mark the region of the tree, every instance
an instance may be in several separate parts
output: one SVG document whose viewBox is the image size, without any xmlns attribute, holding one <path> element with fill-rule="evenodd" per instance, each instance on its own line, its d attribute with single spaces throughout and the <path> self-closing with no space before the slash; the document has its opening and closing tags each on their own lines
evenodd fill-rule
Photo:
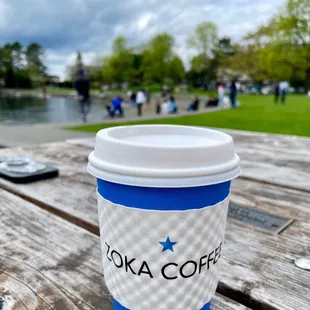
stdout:
<svg viewBox="0 0 310 310">
<path fill-rule="evenodd" d="M 4 83 L 5 87 L 10 88 L 16 88 L 14 87 L 23 88 L 28 88 L 32 87 L 32 83 L 30 75 L 30 71 L 25 67 L 25 50 L 23 46 L 18 42 L 8 43 L 1 47 L 0 48 L 0 78 Z"/>
<path fill-rule="evenodd" d="M 102 78 L 104 83 L 111 84 L 115 82 L 116 80 L 116 75 L 113 67 L 112 60 L 112 56 L 104 56 L 102 60 Z"/>
<path fill-rule="evenodd" d="M 24 53 L 23 46 L 19 43 L 21 42 L 15 41 L 11 46 L 12 57 L 13 63 L 13 67 L 18 70 L 18 69 L 22 69 L 24 66 Z"/>
<path fill-rule="evenodd" d="M 157 82 L 163 84 L 166 78 L 168 78 L 169 64 L 173 57 L 174 38 L 170 35 L 166 33 L 162 33 L 157 35 L 146 44 L 144 48 L 143 54 L 142 67 L 145 82 Z"/>
<path fill-rule="evenodd" d="M 170 62 L 168 64 L 168 76 L 172 81 L 174 86 L 175 85 L 179 83 L 184 79 L 185 75 L 185 70 L 184 65 L 180 57 L 176 56 L 174 56 Z"/>
<path fill-rule="evenodd" d="M 195 30 L 194 34 L 190 35 L 188 39 L 188 44 L 190 48 L 195 48 L 198 53 L 203 55 L 207 58 L 212 56 L 218 40 L 217 30 L 217 26 L 214 23 L 210 22 L 203 22 L 198 25 Z"/>
<path fill-rule="evenodd" d="M 44 50 L 42 46 L 40 44 L 36 43 L 31 43 L 26 47 L 25 58 L 26 58 L 27 68 L 30 74 L 33 81 L 40 84 L 43 82 L 45 73 L 46 73 L 46 68 L 44 64 Z"/>
<path fill-rule="evenodd" d="M 101 85 L 103 80 L 102 77 L 102 56 L 98 55 L 94 57 L 90 66 L 87 66 L 87 70 L 89 77 L 92 82 L 92 87 L 96 88 L 96 87 L 100 88 Z"/>
<path fill-rule="evenodd" d="M 257 53 L 257 64 L 264 72 L 264 76 L 278 80 L 286 79 L 289 80 L 302 80 L 305 86 L 310 87 L 310 5 L 309 0 L 288 0 L 282 12 L 274 17 L 268 24 L 261 27 L 255 32 L 248 35 L 246 39 L 250 41 L 252 46 L 254 44 L 260 49 Z"/>
<path fill-rule="evenodd" d="M 261 47 L 256 43 L 250 43 L 246 44 L 235 44 L 233 48 L 234 48 L 234 53 L 233 55 L 222 60 L 221 66 L 222 70 L 228 72 L 232 77 L 244 74 L 248 75 L 252 80 L 260 81 L 268 77 L 268 72 L 265 65 L 261 65 L 260 59 Z"/>
<path fill-rule="evenodd" d="M 211 63 L 210 61 L 214 56 L 214 52 L 216 48 L 218 41 L 217 28 L 215 24 L 211 22 L 203 22 L 197 26 L 194 33 L 190 35 L 187 41 L 189 47 L 195 49 L 198 54 L 192 60 L 192 70 L 200 75 L 203 79 L 202 84 L 206 87 L 209 81 L 208 72 L 208 67 Z"/>
<path fill-rule="evenodd" d="M 282 46 L 287 44 L 291 47 L 289 55 L 282 55 L 286 61 L 291 60 L 293 73 L 296 73 L 295 69 L 299 69 L 306 86 L 310 87 L 310 5 L 309 0 L 288 0 L 284 12 L 279 16 L 278 25 L 275 32 L 276 40 Z"/>
<path fill-rule="evenodd" d="M 115 70 L 116 78 L 117 78 L 117 82 L 121 83 L 124 82 L 128 82 L 131 78 L 133 74 L 133 65 L 134 57 L 132 51 L 128 46 L 127 40 L 124 36 L 119 36 L 113 41 L 112 48 L 113 55 L 112 60 L 112 65 Z"/>
<path fill-rule="evenodd" d="M 115 38 L 112 44 L 112 55 L 107 57 L 103 58 L 102 74 L 103 76 L 104 82 L 109 83 L 116 82 L 118 83 L 127 82 L 132 79 L 134 69 L 133 68 L 134 56 L 131 50 L 128 46 L 126 37 L 120 36 Z"/>
<path fill-rule="evenodd" d="M 0 53 L 0 60 L 1 62 L 0 67 L 2 78 L 3 78 L 5 87 L 9 88 L 13 88 L 15 85 L 14 73 L 13 64 L 13 60 L 12 53 L 11 44 L 6 44 L 1 48 Z"/>
<path fill-rule="evenodd" d="M 129 49 L 128 48 L 127 39 L 123 36 L 117 36 L 112 43 L 112 52 L 114 55 L 118 55 L 126 53 Z"/>
</svg>

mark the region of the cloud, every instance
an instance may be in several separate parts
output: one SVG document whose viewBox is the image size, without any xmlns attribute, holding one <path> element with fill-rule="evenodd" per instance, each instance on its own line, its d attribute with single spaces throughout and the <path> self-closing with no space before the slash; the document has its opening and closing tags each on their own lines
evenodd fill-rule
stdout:
<svg viewBox="0 0 310 310">
<path fill-rule="evenodd" d="M 162 32 L 168 32 L 175 36 L 176 42 L 176 49 L 186 61 L 189 54 L 185 44 L 185 40 L 199 22 L 209 20 L 217 23 L 220 36 L 228 35 L 236 41 L 243 37 L 247 32 L 253 30 L 259 25 L 266 22 L 286 0 L 259 0 L 255 1 L 245 0 L 171 0 L 167 1 L 151 0 L 57 0 L 50 1 L 46 0 L 0 0 L 0 44 L 7 42 L 18 40 L 25 44 L 34 41 L 43 45 L 47 51 L 47 62 L 50 72 L 64 76 L 65 72 L 65 66 L 73 62 L 76 51 L 81 50 L 87 63 L 98 53 L 108 53 L 110 49 L 113 38 L 118 35 L 125 35 L 131 45 L 137 45 L 143 43 L 157 33 Z"/>
</svg>

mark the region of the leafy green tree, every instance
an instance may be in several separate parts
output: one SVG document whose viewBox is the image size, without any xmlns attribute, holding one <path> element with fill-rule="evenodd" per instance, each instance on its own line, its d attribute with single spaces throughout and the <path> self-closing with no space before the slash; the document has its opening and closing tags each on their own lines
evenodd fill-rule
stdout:
<svg viewBox="0 0 310 310">
<path fill-rule="evenodd" d="M 7 44 L 0 48 L 0 68 L 2 79 L 3 77 L 5 87 L 11 88 L 15 86 L 14 72 L 13 67 L 13 62 L 11 46 L 10 44 Z"/>
<path fill-rule="evenodd" d="M 9 88 L 13 88 L 17 87 L 22 88 L 30 88 L 32 85 L 31 77 L 30 76 L 30 72 L 25 66 L 25 50 L 22 45 L 18 41 L 13 43 L 8 43 L 1 47 L 0 48 L 0 77 L 4 82 L 5 87 Z"/>
<path fill-rule="evenodd" d="M 102 57 L 99 55 L 97 55 L 93 60 L 90 66 L 87 66 L 86 70 L 87 70 L 89 77 L 92 82 L 92 87 L 96 88 L 97 86 L 99 89 L 103 81 L 102 72 Z"/>
<path fill-rule="evenodd" d="M 22 69 L 24 66 L 23 60 L 24 58 L 24 51 L 23 47 L 20 43 L 20 42 L 17 41 L 12 44 L 11 45 L 11 49 L 13 64 L 14 69 L 19 70 L 17 69 Z"/>
<path fill-rule="evenodd" d="M 107 84 L 111 84 L 116 81 L 116 76 L 112 63 L 112 56 L 104 56 L 102 60 L 102 76 L 103 82 Z"/>
<path fill-rule="evenodd" d="M 214 56 L 214 52 L 216 49 L 218 41 L 217 27 L 214 23 L 210 22 L 204 22 L 199 24 L 196 28 L 194 34 L 190 35 L 187 41 L 188 46 L 193 49 L 196 50 L 197 54 L 191 61 L 192 66 L 191 70 L 199 74 L 202 80 L 202 84 L 206 87 L 211 78 L 208 75 L 208 69 L 211 63 L 214 64 L 211 60 Z"/>
<path fill-rule="evenodd" d="M 131 50 L 128 46 L 126 37 L 120 36 L 113 41 L 112 46 L 112 55 L 103 59 L 103 76 L 105 81 L 121 83 L 126 81 L 130 81 L 134 73 L 133 64 L 134 60 L 134 56 Z"/>
<path fill-rule="evenodd" d="M 173 58 L 174 38 L 170 35 L 166 33 L 162 33 L 157 35 L 153 38 L 145 45 L 143 53 L 143 57 L 142 68 L 145 82 L 157 82 L 163 84 L 165 80 L 169 77 L 169 63 Z"/>
<path fill-rule="evenodd" d="M 187 41 L 190 48 L 194 48 L 198 53 L 203 55 L 207 58 L 212 56 L 217 43 L 218 42 L 217 27 L 214 23 L 210 22 L 203 22 L 198 25 L 197 26 L 194 33 L 193 34 L 189 36 L 188 41 Z"/>
<path fill-rule="evenodd" d="M 45 53 L 43 48 L 40 44 L 36 43 L 30 43 L 26 48 L 25 56 L 26 56 L 27 67 L 32 71 L 35 73 L 41 74 L 42 75 L 46 72 L 46 68 L 44 64 L 44 53 Z"/>
<path fill-rule="evenodd" d="M 272 78 L 275 80 L 296 80 L 303 81 L 305 86 L 310 87 L 310 4 L 309 0 L 288 0 L 281 13 L 273 17 L 271 21 L 266 25 L 262 26 L 255 32 L 248 35 L 245 39 L 249 41 L 251 47 L 255 46 L 255 53 L 252 53 L 252 65 L 261 73 L 263 78 Z"/>
<path fill-rule="evenodd" d="M 184 79 L 185 75 L 185 68 L 183 63 L 180 57 L 176 56 L 174 56 L 170 62 L 168 64 L 168 76 L 172 81 L 174 86 L 175 85 L 179 83 Z"/>
<path fill-rule="evenodd" d="M 36 43 L 31 43 L 26 47 L 25 56 L 27 64 L 27 68 L 33 81 L 38 84 L 43 84 L 45 79 L 44 77 L 46 73 L 46 67 L 44 64 L 44 55 L 45 53 L 43 48 L 40 44 Z"/>
<path fill-rule="evenodd" d="M 134 73 L 133 62 L 134 64 L 134 56 L 132 51 L 128 46 L 127 39 L 124 37 L 120 36 L 115 39 L 113 43 L 113 53 L 115 57 L 114 60 L 114 66 L 116 69 L 116 73 L 118 77 L 118 81 L 121 82 L 126 82 L 130 81 Z"/>
<path fill-rule="evenodd" d="M 215 52 L 221 57 L 229 57 L 233 55 L 235 51 L 231 41 L 231 38 L 227 37 L 223 37 L 219 39 L 217 44 L 215 48 Z"/>
</svg>

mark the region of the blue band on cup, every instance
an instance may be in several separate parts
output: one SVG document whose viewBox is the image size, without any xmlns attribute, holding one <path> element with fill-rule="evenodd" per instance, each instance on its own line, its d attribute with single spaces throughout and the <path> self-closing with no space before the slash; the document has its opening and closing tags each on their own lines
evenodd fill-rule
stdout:
<svg viewBox="0 0 310 310">
<path fill-rule="evenodd" d="M 114 310 L 131 310 L 129 309 L 124 307 L 118 302 L 114 299 Z M 208 303 L 199 310 L 210 310 L 211 308 L 211 302 Z"/>
<path fill-rule="evenodd" d="M 98 193 L 107 200 L 117 204 L 133 208 L 148 210 L 175 211 L 181 211 L 195 209 L 201 209 L 208 206 L 212 206 L 224 200 L 229 195 L 230 187 L 230 181 L 218 184 L 197 187 L 175 188 L 156 188 L 132 186 L 118 184 L 98 179 Z"/>
</svg>

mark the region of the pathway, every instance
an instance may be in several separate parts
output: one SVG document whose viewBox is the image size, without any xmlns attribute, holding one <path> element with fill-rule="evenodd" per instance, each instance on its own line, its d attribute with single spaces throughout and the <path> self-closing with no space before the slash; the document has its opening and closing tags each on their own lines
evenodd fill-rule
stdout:
<svg viewBox="0 0 310 310">
<path fill-rule="evenodd" d="M 64 127 L 81 125 L 81 122 L 77 123 L 61 124 L 43 124 L 21 125 L 14 126 L 10 125 L 0 125 L 0 147 L 9 147 L 29 145 L 39 144 L 51 142 L 62 141 L 75 138 L 82 138 L 94 136 L 94 134 L 67 130 L 63 129 Z M 129 122 L 127 121 L 143 120 L 154 119 L 166 117 L 176 117 L 184 115 L 192 114 L 192 112 L 182 112 L 175 115 L 155 115 L 151 113 L 153 107 L 146 107 L 145 116 L 140 118 L 135 115 L 135 110 L 131 109 L 124 111 L 128 116 L 123 119 L 104 119 L 103 123 L 110 123 L 124 121 Z M 195 113 L 206 113 L 218 111 L 220 108 L 208 108 Z"/>
</svg>

